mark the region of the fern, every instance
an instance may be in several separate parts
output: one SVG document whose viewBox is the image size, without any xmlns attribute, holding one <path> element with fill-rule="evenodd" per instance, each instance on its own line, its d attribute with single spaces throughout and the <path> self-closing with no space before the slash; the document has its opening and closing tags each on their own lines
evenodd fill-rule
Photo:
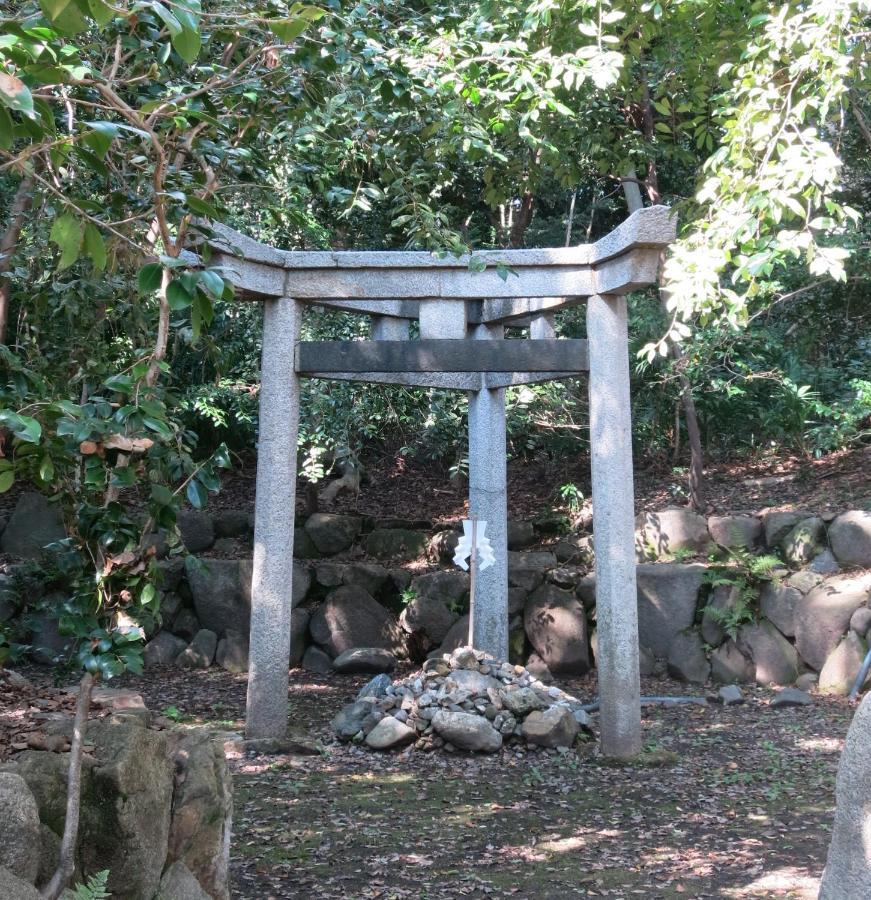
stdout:
<svg viewBox="0 0 871 900">
<path fill-rule="evenodd" d="M 68 892 L 68 897 L 72 900 L 106 900 L 112 896 L 106 889 L 109 874 L 109 870 L 104 870 L 90 877 L 85 885 L 79 884 L 75 888 Z"/>
</svg>

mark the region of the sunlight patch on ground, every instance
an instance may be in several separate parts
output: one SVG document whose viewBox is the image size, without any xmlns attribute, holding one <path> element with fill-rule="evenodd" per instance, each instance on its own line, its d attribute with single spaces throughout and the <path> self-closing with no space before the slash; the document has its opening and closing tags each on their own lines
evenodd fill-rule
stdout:
<svg viewBox="0 0 871 900">
<path fill-rule="evenodd" d="M 724 889 L 723 896 L 734 898 L 773 897 L 783 897 L 792 900 L 816 900 L 819 887 L 819 878 L 812 876 L 794 867 L 784 867 L 760 876 L 745 886 Z"/>
<path fill-rule="evenodd" d="M 832 737 L 817 737 L 813 738 L 803 738 L 796 741 L 796 746 L 801 749 L 819 752 L 840 753 L 843 746 L 843 739 Z"/>
</svg>

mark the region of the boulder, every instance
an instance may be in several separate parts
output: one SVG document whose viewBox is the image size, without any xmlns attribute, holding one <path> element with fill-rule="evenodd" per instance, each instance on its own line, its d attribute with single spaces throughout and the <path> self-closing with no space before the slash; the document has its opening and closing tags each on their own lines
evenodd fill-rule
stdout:
<svg viewBox="0 0 871 900">
<path fill-rule="evenodd" d="M 365 743 L 374 750 L 387 750 L 405 745 L 416 739 L 417 735 L 416 731 L 392 716 L 384 716 L 369 732 L 365 738 Z"/>
<path fill-rule="evenodd" d="M 39 853 L 40 857 L 39 870 L 36 881 L 37 887 L 44 888 L 50 881 L 58 865 L 61 847 L 61 838 L 45 825 L 40 823 L 40 836 Z"/>
<path fill-rule="evenodd" d="M 711 672 L 711 667 L 705 654 L 702 638 L 696 630 L 688 630 L 675 635 L 670 646 L 667 660 L 668 666 L 668 673 L 679 680 L 692 683 L 703 684 L 708 680 Z"/>
<path fill-rule="evenodd" d="M 418 597 L 438 600 L 447 605 L 455 604 L 463 600 L 468 600 L 470 581 L 468 574 L 460 571 L 438 570 L 413 578 L 410 585 L 411 589 Z"/>
<path fill-rule="evenodd" d="M 25 492 L 20 495 L 7 525 L 0 536 L 0 550 L 8 555 L 32 559 L 38 558 L 45 552 L 45 547 L 66 537 L 59 505 L 50 502 L 43 494 L 32 492 Z"/>
<path fill-rule="evenodd" d="M 776 547 L 796 524 L 812 516 L 811 512 L 791 510 L 787 511 L 764 510 L 761 515 L 766 545 L 770 548 Z"/>
<path fill-rule="evenodd" d="M 573 593 L 559 589 L 550 584 L 545 584 L 529 597 L 524 611 L 524 626 L 530 642 L 538 655 L 555 675 L 578 675 L 586 673 L 590 667 L 586 614 L 582 605 Z"/>
<path fill-rule="evenodd" d="M 390 580 L 389 572 L 381 565 L 374 563 L 352 563 L 344 566 L 342 570 L 342 584 L 353 585 L 361 587 L 369 593 L 374 596 L 380 592 Z"/>
<path fill-rule="evenodd" d="M 24 779 L 19 775 L 12 772 L 0 772 L 0 865 L 16 876 L 32 884 L 36 881 L 40 862 L 40 824 L 38 807 L 33 794 Z"/>
<path fill-rule="evenodd" d="M 172 799 L 172 811 L 167 850 L 167 864 L 183 863 L 208 896 L 216 900 L 229 900 L 229 852 L 232 824 L 233 799 L 231 778 L 221 740 L 217 739 L 208 731 L 174 731 L 169 735 L 167 751 L 175 769 L 175 784 Z"/>
<path fill-rule="evenodd" d="M 871 782 L 871 693 L 864 698 L 854 716 L 848 731 L 845 745 L 838 768 L 834 827 L 819 892 L 819 900 L 856 900 L 871 897 L 871 849 L 868 844 L 871 831 L 871 806 L 868 795 L 868 786 Z"/>
<path fill-rule="evenodd" d="M 595 581 L 595 575 L 591 573 L 584 576 L 578 583 L 576 587 L 576 593 L 587 611 L 594 608 L 596 604 Z"/>
<path fill-rule="evenodd" d="M 449 653 L 458 648 L 468 644 L 469 634 L 469 615 L 464 615 L 456 620 L 445 636 L 439 648 L 439 653 Z"/>
<path fill-rule="evenodd" d="M 183 608 L 177 612 L 172 625 L 171 630 L 173 634 L 189 642 L 202 627 L 200 622 L 196 615 L 191 609 Z"/>
<path fill-rule="evenodd" d="M 658 657 L 666 657 L 673 638 L 680 632 L 690 627 L 695 619 L 697 601 L 706 567 L 701 564 L 668 563 L 652 564 L 648 563 L 636 566 L 639 631 L 640 640 Z"/>
<path fill-rule="evenodd" d="M 319 648 L 314 646 L 309 646 L 303 655 L 300 664 L 303 669 L 317 674 L 326 675 L 332 673 L 332 661 L 329 655 Z"/>
<path fill-rule="evenodd" d="M 811 562 L 809 568 L 812 573 L 823 575 L 828 575 L 833 574 L 839 571 L 840 567 L 837 560 L 830 549 L 825 549 L 815 557 Z"/>
<path fill-rule="evenodd" d="M 248 640 L 242 633 L 230 630 L 226 630 L 224 636 L 218 643 L 215 656 L 215 660 L 220 667 L 232 673 L 242 673 L 248 671 L 249 661 L 249 651 Z"/>
<path fill-rule="evenodd" d="M 215 513 L 213 517 L 214 531 L 216 536 L 222 538 L 233 538 L 249 535 L 253 529 L 249 513 L 244 510 L 224 510 Z"/>
<path fill-rule="evenodd" d="M 164 591 L 171 592 L 177 591 L 185 574 L 185 560 L 181 557 L 177 556 L 169 559 L 165 559 L 158 562 L 157 567 L 160 574 L 161 586 Z"/>
<path fill-rule="evenodd" d="M 815 688 L 819 679 L 819 675 L 814 672 L 805 672 L 796 679 L 795 687 L 802 691 L 809 691 Z"/>
<path fill-rule="evenodd" d="M 864 637 L 871 628 L 871 610 L 866 606 L 862 606 L 853 613 L 850 620 L 850 630 L 854 632 L 861 637 Z"/>
<path fill-rule="evenodd" d="M 495 752 L 502 747 L 502 735 L 485 718 L 465 712 L 454 712 L 438 708 L 432 718 L 432 725 L 435 732 L 458 749 L 470 751 Z"/>
<path fill-rule="evenodd" d="M 455 553 L 461 535 L 456 530 L 443 530 L 434 534 L 427 546 L 427 556 L 434 562 L 447 562 L 451 561 Z"/>
<path fill-rule="evenodd" d="M 782 634 L 788 637 L 795 637 L 795 610 L 803 596 L 801 590 L 782 582 L 769 582 L 763 586 L 760 595 L 760 611 L 763 616 L 773 623 Z"/>
<path fill-rule="evenodd" d="M 161 631 L 151 640 L 147 643 L 144 649 L 144 656 L 145 668 L 150 669 L 160 666 L 167 666 L 173 664 L 178 656 L 185 650 L 187 645 L 185 641 L 167 631 Z"/>
<path fill-rule="evenodd" d="M 712 652 L 710 660 L 712 677 L 715 681 L 726 684 L 737 683 L 751 683 L 754 679 L 755 669 L 752 663 L 733 640 L 728 640 Z"/>
<path fill-rule="evenodd" d="M 361 531 L 361 520 L 357 517 L 325 513 L 315 513 L 306 520 L 304 527 L 306 533 L 321 554 L 333 555 L 349 548 Z"/>
<path fill-rule="evenodd" d="M 509 587 L 508 592 L 508 613 L 509 619 L 523 613 L 528 595 L 526 591 L 521 588 Z"/>
<path fill-rule="evenodd" d="M 569 536 L 559 541 L 554 548 L 555 556 L 559 563 L 581 565 L 590 568 L 594 565 L 595 559 L 594 540 L 592 535 Z"/>
<path fill-rule="evenodd" d="M 416 596 L 408 604 L 400 615 L 399 623 L 403 630 L 409 634 L 421 637 L 424 644 L 424 649 L 429 649 L 440 644 L 445 638 L 458 617 L 457 613 L 451 611 L 445 603 L 436 597 L 426 597 Z"/>
<path fill-rule="evenodd" d="M 387 650 L 380 648 L 355 648 L 346 651 L 337 656 L 333 662 L 334 670 L 341 674 L 359 674 L 382 673 L 390 672 L 395 668 L 396 660 L 394 655 Z"/>
<path fill-rule="evenodd" d="M 819 674 L 818 689 L 822 694 L 844 696 L 848 695 L 858 674 L 867 651 L 867 647 L 865 641 L 852 631 L 848 631 L 847 635 L 828 656 Z"/>
<path fill-rule="evenodd" d="M 656 668 L 656 659 L 649 649 L 642 644 L 639 644 L 639 674 L 642 676 L 651 676 L 655 674 Z"/>
<path fill-rule="evenodd" d="M 701 624 L 701 635 L 705 642 L 712 646 L 716 646 L 722 643 L 727 636 L 727 632 L 721 621 L 721 617 L 727 615 L 734 610 L 740 599 L 740 589 L 738 585 L 732 584 L 722 584 L 715 586 L 703 612 Z"/>
<path fill-rule="evenodd" d="M 312 638 L 334 657 L 348 650 L 359 647 L 375 647 L 385 649 L 393 649 L 396 643 L 396 624 L 389 612 L 360 587 L 346 585 L 333 590 L 311 616 L 309 627 Z"/>
<path fill-rule="evenodd" d="M 794 566 L 802 566 L 809 562 L 824 548 L 826 531 L 825 524 L 820 517 L 809 517 L 796 524 L 782 540 L 781 545 L 785 561 Z"/>
<path fill-rule="evenodd" d="M 460 668 L 451 672 L 445 680 L 445 689 L 448 694 L 487 697 L 489 691 L 499 691 L 502 686 L 499 680 L 490 675 L 482 673 L 475 668 L 464 669 Z"/>
<path fill-rule="evenodd" d="M 534 690 L 528 687 L 522 687 L 515 690 L 500 690 L 499 695 L 505 708 L 509 710 L 517 719 L 522 719 L 531 712 L 547 708 L 549 702 L 544 699 Z"/>
<path fill-rule="evenodd" d="M 830 653 L 835 648 L 846 631 L 853 613 L 871 599 L 871 572 L 858 575 L 836 576 L 825 580 L 803 597 L 795 608 L 795 627 L 796 647 L 802 659 L 812 668 L 819 671 Z"/>
<path fill-rule="evenodd" d="M 384 714 L 375 703 L 360 700 L 347 705 L 337 713 L 331 722 L 331 727 L 339 740 L 350 741 L 360 732 L 367 734 L 380 721 Z"/>
<path fill-rule="evenodd" d="M 29 882 L 20 878 L 4 867 L 0 865 L 0 898 L 4 898 L 4 900 L 43 900 L 42 894 Z"/>
<path fill-rule="evenodd" d="M 215 532 L 214 523 L 210 514 L 199 510 L 180 510 L 177 516 L 177 522 L 182 542 L 189 553 L 196 554 L 211 547 L 215 539 Z"/>
<path fill-rule="evenodd" d="M 508 567 L 510 575 L 512 569 L 519 570 L 533 569 L 543 572 L 551 569 L 557 567 L 557 560 L 553 553 L 546 551 L 528 551 L 524 552 L 516 551 L 509 551 L 508 556 Z"/>
<path fill-rule="evenodd" d="M 13 580 L 9 575 L 0 573 L 0 623 L 8 621 L 17 616 L 21 606 L 21 600 L 13 587 Z"/>
<path fill-rule="evenodd" d="M 367 555 L 382 559 L 412 560 L 420 556 L 426 548 L 426 535 L 406 529 L 377 529 L 366 536 L 364 544 Z"/>
<path fill-rule="evenodd" d="M 636 545 L 641 559 L 658 559 L 681 550 L 700 552 L 706 548 L 710 540 L 706 519 L 689 509 L 679 508 L 670 508 L 659 512 L 641 513 L 636 519 Z"/>
<path fill-rule="evenodd" d="M 306 649 L 308 638 L 308 630 L 310 618 L 310 613 L 308 609 L 296 606 L 291 613 L 291 631 L 289 664 L 291 668 L 299 666 L 301 662 Z"/>
<path fill-rule="evenodd" d="M 852 510 L 839 515 L 829 526 L 829 540 L 833 554 L 842 565 L 871 568 L 871 510 Z"/>
<path fill-rule="evenodd" d="M 507 548 L 511 551 L 523 550 L 525 548 L 534 544 L 536 539 L 534 526 L 531 522 L 523 521 L 511 521 L 509 520 L 507 524 Z"/>
<path fill-rule="evenodd" d="M 308 533 L 303 527 L 298 527 L 294 529 L 293 553 L 294 558 L 306 560 L 319 559 L 321 555 Z"/>
<path fill-rule="evenodd" d="M 745 701 L 743 694 L 737 686 L 732 684 L 719 688 L 717 696 L 721 703 L 725 706 L 738 705 L 742 705 Z"/>
<path fill-rule="evenodd" d="M 210 895 L 204 891 L 195 877 L 183 863 L 179 861 L 168 867 L 161 879 L 155 900 L 210 900 Z"/>
<path fill-rule="evenodd" d="M 538 654 L 533 652 L 529 656 L 526 663 L 526 668 L 530 674 L 544 684 L 552 684 L 554 680 L 552 673 L 544 661 Z"/>
<path fill-rule="evenodd" d="M 356 699 L 359 701 L 369 697 L 378 699 L 387 696 L 387 691 L 392 685 L 392 680 L 388 674 L 382 673 L 372 678 L 358 693 Z"/>
<path fill-rule="evenodd" d="M 182 651 L 176 659 L 176 665 L 185 668 L 205 669 L 212 665 L 217 647 L 218 638 L 214 631 L 202 628 L 194 637 L 186 649 Z"/>
<path fill-rule="evenodd" d="M 761 620 L 756 623 L 742 626 L 738 635 L 739 648 L 751 659 L 755 667 L 755 679 L 758 684 L 765 685 L 771 684 L 786 685 L 793 684 L 799 673 L 799 662 L 795 647 L 767 620 Z"/>
<path fill-rule="evenodd" d="M 58 618 L 50 613 L 41 613 L 28 618 L 31 628 L 29 640 L 31 647 L 29 655 L 33 661 L 43 665 L 53 665 L 68 652 L 72 644 L 72 637 L 60 634 Z M 60 611 L 67 598 L 66 594 L 59 592 L 52 592 L 43 599 L 46 606 Z"/>
<path fill-rule="evenodd" d="M 714 516 L 709 518 L 707 524 L 712 539 L 718 544 L 727 548 L 743 548 L 752 549 L 759 543 L 762 533 L 762 523 L 756 516 L 744 515 L 735 515 L 731 516 Z"/>
<path fill-rule="evenodd" d="M 580 730 L 580 725 L 568 707 L 562 706 L 552 706 L 542 711 L 534 711 L 529 713 L 523 721 L 522 732 L 528 744 L 549 748 L 564 747 L 571 747 Z"/>
</svg>

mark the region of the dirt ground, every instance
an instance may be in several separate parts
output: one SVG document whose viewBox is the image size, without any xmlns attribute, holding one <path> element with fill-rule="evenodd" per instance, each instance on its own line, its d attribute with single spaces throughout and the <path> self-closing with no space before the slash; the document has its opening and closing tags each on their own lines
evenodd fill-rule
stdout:
<svg viewBox="0 0 871 900">
<path fill-rule="evenodd" d="M 378 754 L 333 742 L 327 723 L 343 703 L 350 701 L 366 678 L 347 676 L 318 677 L 298 670 L 291 673 L 289 704 L 292 720 L 322 742 L 320 754 L 305 756 L 242 756 L 234 759 L 235 816 L 231 866 L 235 899 L 258 900 L 293 898 L 563 898 L 567 897 L 650 898 L 815 898 L 830 836 L 836 767 L 853 708 L 847 701 L 816 697 L 810 708 L 769 708 L 772 691 L 749 688 L 743 707 L 649 707 L 644 710 L 644 763 L 627 769 L 606 765 L 593 742 L 568 753 L 503 751 L 495 756 L 409 752 Z M 244 713 L 245 678 L 211 670 L 164 678 L 160 672 L 125 680 L 143 693 L 150 708 L 190 724 L 240 730 Z M 587 701 L 596 694 L 594 676 L 560 684 Z M 646 694 L 690 692 L 673 682 L 650 679 L 642 687 Z"/>
</svg>

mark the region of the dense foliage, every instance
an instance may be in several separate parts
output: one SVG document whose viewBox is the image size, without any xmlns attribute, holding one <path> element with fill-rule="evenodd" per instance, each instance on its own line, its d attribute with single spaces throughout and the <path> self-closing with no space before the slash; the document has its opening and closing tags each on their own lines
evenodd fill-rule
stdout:
<svg viewBox="0 0 871 900">
<path fill-rule="evenodd" d="M 641 462 L 681 466 L 686 458 L 685 416 L 697 420 L 702 449 L 711 457 L 782 450 L 821 455 L 871 437 L 871 351 L 866 213 L 871 202 L 867 0 L 816 0 L 799 4 L 697 0 L 515 0 L 505 3 L 378 0 L 372 4 L 175 0 L 29 0 L 0 3 L 0 348 L 2 354 L 0 490 L 24 479 L 61 500 L 70 537 L 61 557 L 72 586 L 63 614 L 86 667 L 111 673 L 134 662 L 135 624 L 159 614 L 154 534 L 173 534 L 178 504 L 204 505 L 222 467 L 248 464 L 256 440 L 259 309 L 234 302 L 223 271 L 189 263 L 214 221 L 225 222 L 285 248 L 549 246 L 595 240 L 642 202 L 676 206 L 682 227 L 659 288 L 633 298 L 631 332 L 638 359 L 633 388 L 636 455 Z M 302 471 L 316 479 L 339 447 L 360 454 L 420 454 L 462 471 L 465 453 L 465 397 L 433 391 L 311 383 L 305 385 L 300 444 Z M 516 458 L 584 450 L 586 417 L 585 385 L 568 381 L 508 391 L 509 451 Z M 363 335 L 368 324 L 354 316 L 311 309 L 303 325 L 309 337 Z M 572 310 L 557 323 L 561 334 L 583 336 L 583 311 Z"/>
</svg>

